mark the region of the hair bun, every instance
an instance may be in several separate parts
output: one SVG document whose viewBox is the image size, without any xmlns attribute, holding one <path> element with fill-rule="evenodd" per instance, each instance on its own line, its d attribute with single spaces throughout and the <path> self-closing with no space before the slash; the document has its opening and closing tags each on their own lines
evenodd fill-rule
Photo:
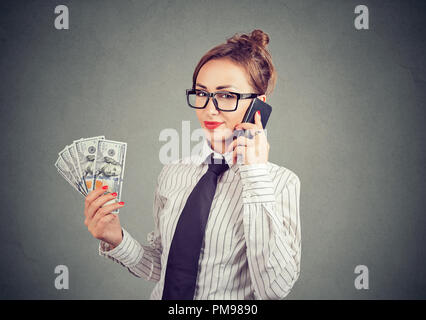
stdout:
<svg viewBox="0 0 426 320">
<path fill-rule="evenodd" d="M 250 39 L 260 46 L 266 48 L 269 43 L 269 36 L 261 30 L 257 29 L 256 29 L 252 31 L 250 35 Z"/>
<path fill-rule="evenodd" d="M 261 30 L 257 29 L 256 29 L 251 32 L 252 33 L 246 34 L 235 34 L 230 38 L 227 39 L 227 43 L 229 43 L 236 44 L 242 48 L 248 48 L 255 49 L 255 47 L 267 48 L 267 46 L 269 43 L 269 36 Z"/>
<path fill-rule="evenodd" d="M 226 39 L 226 42 L 218 45 L 209 50 L 199 61 L 195 69 L 192 80 L 192 87 L 195 88 L 198 74 L 200 70 L 206 62 L 214 59 L 229 58 L 231 61 L 244 69 L 247 75 L 248 81 L 254 93 L 263 94 L 267 95 L 271 94 L 276 83 L 277 73 L 273 63 L 271 55 L 267 47 L 270 41 L 269 35 L 259 29 L 255 29 L 247 33 L 235 33 L 230 37 Z"/>
</svg>

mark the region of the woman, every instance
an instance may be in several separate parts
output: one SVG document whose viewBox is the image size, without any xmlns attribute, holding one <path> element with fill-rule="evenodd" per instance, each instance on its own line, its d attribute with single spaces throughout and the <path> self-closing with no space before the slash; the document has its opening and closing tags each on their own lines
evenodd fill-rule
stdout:
<svg viewBox="0 0 426 320">
<path fill-rule="evenodd" d="M 159 175 L 154 197 L 154 212 L 155 230 L 148 235 L 149 245 L 140 245 L 120 224 L 118 216 L 109 213 L 125 204 L 112 204 L 101 207 L 117 195 L 100 188 L 89 193 L 85 202 L 85 223 L 92 235 L 100 240 L 99 253 L 123 265 L 134 275 L 157 283 L 152 292 L 151 299 L 240 299 L 283 299 L 290 291 L 298 277 L 300 270 L 301 236 L 299 211 L 300 181 L 296 174 L 288 169 L 268 161 L 269 147 L 259 114 L 255 115 L 255 123 L 240 123 L 254 96 L 265 101 L 275 85 L 276 74 L 267 47 L 269 36 L 260 30 L 255 30 L 249 34 L 235 35 L 206 53 L 199 62 L 193 74 L 193 88 L 187 91 L 187 102 L 194 109 L 205 134 L 203 147 L 198 155 L 184 158 L 165 165 Z M 198 189 L 213 166 L 209 160 L 222 157 L 220 166 L 223 170 L 216 175 L 207 215 L 208 220 L 202 228 L 194 222 L 186 222 L 187 230 L 183 227 L 191 200 L 196 215 L 203 210 L 206 189 Z M 187 275 L 180 273 L 192 258 L 197 263 L 195 271 L 188 271 Z M 252 138 L 241 136 L 234 140 L 234 128 L 251 132 Z M 191 225 L 193 230 L 201 230 L 202 238 L 192 238 Z M 194 242 L 198 249 L 189 248 Z M 185 293 L 178 291 L 187 286 Z"/>
</svg>

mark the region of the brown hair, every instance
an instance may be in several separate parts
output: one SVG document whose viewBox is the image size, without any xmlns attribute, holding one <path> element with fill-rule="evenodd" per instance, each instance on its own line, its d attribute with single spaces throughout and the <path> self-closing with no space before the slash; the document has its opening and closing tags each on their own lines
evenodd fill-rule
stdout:
<svg viewBox="0 0 426 320">
<path fill-rule="evenodd" d="M 267 48 L 269 41 L 269 36 L 261 30 L 255 29 L 249 34 L 235 34 L 231 37 L 227 39 L 226 43 L 223 43 L 209 50 L 201 59 L 196 66 L 193 76 L 193 87 L 195 89 L 196 79 L 201 68 L 208 60 L 223 58 L 229 58 L 244 68 L 249 76 L 249 83 L 256 91 L 255 93 L 268 95 L 272 93 L 274 87 L 276 82 L 276 71 L 270 54 Z"/>
</svg>

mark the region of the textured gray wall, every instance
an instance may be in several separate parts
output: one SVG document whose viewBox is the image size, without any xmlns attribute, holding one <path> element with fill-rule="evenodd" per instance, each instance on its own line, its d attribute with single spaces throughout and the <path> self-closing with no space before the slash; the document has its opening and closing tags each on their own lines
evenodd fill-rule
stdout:
<svg viewBox="0 0 426 320">
<path fill-rule="evenodd" d="M 8 299 L 148 299 L 154 284 L 132 276 L 126 269 L 98 255 L 98 241 L 91 237 L 83 223 L 83 198 L 68 185 L 56 171 L 54 163 L 61 148 L 75 139 L 103 134 L 108 138 L 128 142 L 123 200 L 127 205 L 121 211 L 121 222 L 139 242 L 146 243 L 146 234 L 153 229 L 152 208 L 154 184 L 162 166 L 158 158 L 160 130 L 174 127 L 180 132 L 181 120 L 190 120 L 193 129 L 199 126 L 194 112 L 185 105 L 184 89 L 189 88 L 194 67 L 204 52 L 237 32 L 248 32 L 255 28 L 263 29 L 271 38 L 270 49 L 279 74 L 277 85 L 269 101 L 274 109 L 269 123 L 270 161 L 294 170 L 301 179 L 302 259 L 301 276 L 287 299 L 391 299 L 426 298 L 425 163 L 425 103 L 426 99 L 425 26 L 426 7 L 424 1 L 59 1 L 0 1 L 0 43 L 1 171 L 0 298 Z M 357 31 L 354 27 L 354 7 L 359 4 L 369 5 L 371 30 Z M 66 4 L 70 10 L 70 30 L 56 30 L 53 26 L 55 5 Z M 370 290 L 355 290 L 354 267 L 361 264 L 369 266 Z M 54 268 L 60 264 L 66 264 L 70 271 L 70 290 L 56 290 Z"/>
</svg>

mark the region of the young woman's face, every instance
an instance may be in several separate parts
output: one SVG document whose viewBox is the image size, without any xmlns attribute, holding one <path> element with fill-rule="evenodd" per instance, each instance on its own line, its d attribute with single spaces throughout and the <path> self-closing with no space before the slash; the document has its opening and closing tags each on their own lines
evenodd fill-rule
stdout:
<svg viewBox="0 0 426 320">
<path fill-rule="evenodd" d="M 231 60 L 226 58 L 214 59 L 209 61 L 203 65 L 198 74 L 195 89 L 202 89 L 210 93 L 220 91 L 228 91 L 240 93 L 256 93 L 247 80 L 248 76 L 245 70 Z M 201 126 L 204 130 L 207 139 L 215 141 L 222 141 L 231 137 L 234 129 L 235 125 L 241 122 L 244 115 L 252 100 L 253 99 L 240 99 L 238 103 L 238 109 L 232 112 L 224 112 L 216 109 L 211 97 L 205 109 L 195 109 Z M 205 122 L 218 122 L 222 124 L 213 129 Z M 266 95 L 258 96 L 259 99 L 266 100 Z"/>
</svg>

